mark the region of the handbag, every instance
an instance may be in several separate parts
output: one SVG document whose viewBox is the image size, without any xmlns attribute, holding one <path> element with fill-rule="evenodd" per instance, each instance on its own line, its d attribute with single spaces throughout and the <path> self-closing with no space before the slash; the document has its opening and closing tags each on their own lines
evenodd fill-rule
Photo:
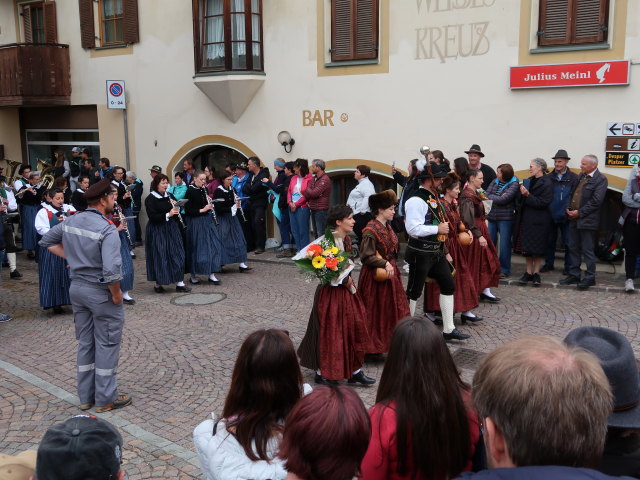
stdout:
<svg viewBox="0 0 640 480">
<path fill-rule="evenodd" d="M 390 277 L 385 268 L 376 268 L 374 274 L 374 280 L 378 282 L 382 282 L 386 281 L 390 279 Z M 382 257 L 380 253 L 376 251 L 376 258 L 378 258 L 382 259 Z"/>
</svg>

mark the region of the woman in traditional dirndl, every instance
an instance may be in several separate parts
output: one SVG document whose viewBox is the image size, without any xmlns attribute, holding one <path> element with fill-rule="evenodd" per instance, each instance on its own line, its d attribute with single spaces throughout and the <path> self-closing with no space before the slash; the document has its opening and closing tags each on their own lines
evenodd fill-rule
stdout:
<svg viewBox="0 0 640 480">
<path fill-rule="evenodd" d="M 479 307 L 477 285 L 465 259 L 465 252 L 472 246 L 468 245 L 464 246 L 459 241 L 460 226 L 462 222 L 459 212 L 457 202 L 461 186 L 459 177 L 454 173 L 449 173 L 441 187 L 444 194 L 442 201 L 450 228 L 446 241 L 446 245 L 451 262 L 455 269 L 454 279 L 456 287 L 454 295 L 454 313 L 461 312 L 461 320 L 463 324 L 469 321 L 476 322 L 484 319 L 473 313 L 472 309 Z M 437 282 L 429 282 L 427 290 L 427 311 L 436 311 L 440 309 L 439 302 L 440 289 Z M 472 235 L 467 230 L 466 235 Z"/>
<path fill-rule="evenodd" d="M 367 353 L 376 354 L 388 352 L 392 334 L 396 324 L 403 318 L 410 315 L 409 305 L 396 262 L 398 254 L 398 239 L 389 222 L 394 218 L 397 195 L 391 189 L 371 196 L 368 201 L 371 212 L 375 218 L 368 223 L 362 232 L 362 240 L 360 248 L 360 256 L 363 266 L 360 274 L 358 289 L 366 310 L 366 322 L 371 341 Z M 375 276 L 376 269 L 384 269 L 388 279 L 381 281 L 376 281 Z"/>
<path fill-rule="evenodd" d="M 169 184 L 168 177 L 163 174 L 157 174 L 151 184 L 151 191 L 145 200 L 145 206 L 149 221 L 146 228 L 145 246 L 147 275 L 147 280 L 155 282 L 154 289 L 155 293 L 165 293 L 164 285 L 175 283 L 177 292 L 188 292 L 192 290 L 183 283 L 185 268 L 185 253 L 181 228 L 179 207 L 173 207 L 174 198 L 167 191 Z"/>
<path fill-rule="evenodd" d="M 483 199 L 478 192 L 483 182 L 483 175 L 482 170 L 470 169 L 468 173 L 468 183 L 460 195 L 459 206 L 461 218 L 465 225 L 472 233 L 474 240 L 468 249 L 463 250 L 463 256 L 472 274 L 481 300 L 496 303 L 501 300 L 491 292 L 491 287 L 497 287 L 499 283 L 500 265 L 495 246 L 490 238 L 486 221 Z"/>
<path fill-rule="evenodd" d="M 240 210 L 240 201 L 235 202 L 235 197 L 232 185 L 232 175 L 227 175 L 220 178 L 220 184 L 213 192 L 214 206 L 219 223 L 220 240 L 222 244 L 221 253 L 222 258 L 221 261 L 222 265 L 226 265 L 238 263 L 240 273 L 247 272 L 253 268 L 246 266 L 247 254 L 246 243 L 240 222 L 245 221 Z"/>
<path fill-rule="evenodd" d="M 355 285 L 350 275 L 353 265 L 350 261 L 349 266 L 338 279 L 330 284 L 322 284 L 317 287 L 306 333 L 298 349 L 301 365 L 316 371 L 315 382 L 319 384 L 330 384 L 339 380 L 348 379 L 348 383 L 359 383 L 365 385 L 375 384 L 375 380 L 365 375 L 361 369 L 370 341 L 365 321 L 366 311 L 363 303 L 356 291 Z M 355 222 L 351 208 L 345 205 L 338 205 L 330 208 L 327 215 L 327 225 L 332 229 L 336 247 L 344 252 L 351 253 L 352 247 L 350 236 Z M 305 258 L 308 245 L 292 259 L 295 260 Z M 323 235 L 310 244 L 318 244 L 324 239 Z"/>
<path fill-rule="evenodd" d="M 184 198 L 188 201 L 184 208 L 187 219 L 186 248 L 187 267 L 190 274 L 190 284 L 197 284 L 201 282 L 196 275 L 207 275 L 209 284 L 221 285 L 215 273 L 221 271 L 222 248 L 217 217 L 213 211 L 213 203 L 209 201 L 208 193 L 205 186 L 206 180 L 206 173 L 199 171 L 194 174 L 192 184 L 187 187 L 187 191 Z"/>
<path fill-rule="evenodd" d="M 52 253 L 46 248 L 40 248 L 38 252 L 39 294 L 41 307 L 45 309 L 53 308 L 55 314 L 65 313 L 62 306 L 71 304 L 69 293 L 70 284 L 69 271 L 66 260 Z M 57 189 L 53 189 L 46 193 L 51 202 L 45 203 L 38 212 L 34 221 L 34 227 L 39 237 L 43 236 L 54 226 L 61 222 L 75 210 L 70 205 L 64 204 L 64 195 L 62 191 Z"/>
<path fill-rule="evenodd" d="M 131 254 L 131 250 L 135 236 L 131 236 L 132 232 L 127 233 L 126 228 L 129 224 L 128 220 L 122 221 L 122 217 L 126 217 L 125 211 L 116 202 L 113 214 L 110 218 L 113 222 L 119 234 L 120 242 L 120 252 L 122 260 L 121 270 L 122 272 L 122 278 L 119 285 L 123 295 L 123 303 L 130 305 L 135 304 L 135 300 L 130 296 L 130 292 L 133 288 L 134 284 L 134 273 L 133 258 Z"/>
</svg>

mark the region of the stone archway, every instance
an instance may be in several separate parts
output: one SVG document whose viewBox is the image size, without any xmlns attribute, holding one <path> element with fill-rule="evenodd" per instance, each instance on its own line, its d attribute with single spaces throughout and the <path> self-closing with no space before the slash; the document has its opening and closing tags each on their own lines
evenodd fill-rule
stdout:
<svg viewBox="0 0 640 480">
<path fill-rule="evenodd" d="M 246 158 L 253 156 L 257 156 L 251 148 L 239 141 L 230 137 L 219 135 L 205 135 L 191 140 L 182 146 L 173 156 L 166 167 L 166 172 L 172 172 L 175 170 L 181 170 L 181 164 L 184 159 L 189 158 L 208 148 L 216 146 L 222 146 L 236 151 Z"/>
</svg>

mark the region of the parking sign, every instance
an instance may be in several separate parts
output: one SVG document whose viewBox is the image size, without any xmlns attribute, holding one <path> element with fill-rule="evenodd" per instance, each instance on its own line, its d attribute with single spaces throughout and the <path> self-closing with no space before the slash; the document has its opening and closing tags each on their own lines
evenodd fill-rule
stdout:
<svg viewBox="0 0 640 480">
<path fill-rule="evenodd" d="M 106 82 L 107 98 L 107 108 L 112 109 L 126 109 L 125 81 L 115 81 L 109 80 Z"/>
</svg>

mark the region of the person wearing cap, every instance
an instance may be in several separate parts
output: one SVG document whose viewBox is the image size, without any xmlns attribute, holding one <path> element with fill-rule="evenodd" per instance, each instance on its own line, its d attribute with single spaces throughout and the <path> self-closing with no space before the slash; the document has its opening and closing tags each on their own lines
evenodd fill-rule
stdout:
<svg viewBox="0 0 640 480">
<path fill-rule="evenodd" d="M 162 169 L 161 167 L 157 165 L 153 165 L 149 170 L 151 178 L 154 179 L 157 174 L 161 174 L 162 173 Z"/>
<path fill-rule="evenodd" d="M 595 239 L 600 221 L 600 213 L 605 200 L 608 186 L 608 178 L 599 171 L 597 156 L 590 154 L 585 156 L 581 159 L 580 166 L 581 174 L 571 190 L 570 197 L 566 211 L 568 220 L 570 260 L 569 274 L 558 283 L 562 285 L 576 284 L 579 290 L 585 290 L 596 284 L 595 277 L 596 270 Z M 585 275 L 581 278 L 581 264 L 583 260 L 586 265 Z"/>
<path fill-rule="evenodd" d="M 484 191 L 487 189 L 491 182 L 497 178 L 497 176 L 493 168 L 488 165 L 481 163 L 481 159 L 485 156 L 479 145 L 473 144 L 465 153 L 468 155 L 469 169 L 476 169 L 482 171 L 483 175 L 483 182 L 481 187 Z"/>
<path fill-rule="evenodd" d="M 446 256 L 448 252 L 444 243 L 449 232 L 449 227 L 444 210 L 438 200 L 438 188 L 448 174 L 444 167 L 435 163 L 427 163 L 426 159 L 421 159 L 416 162 L 417 178 L 421 185 L 414 195 L 405 203 L 405 228 L 409 238 L 405 258 L 409 266 L 409 275 L 406 292 L 409 301 L 410 313 L 414 317 L 418 299 L 421 295 L 427 277 L 433 278 L 440 287 L 439 303 L 443 321 L 443 335 L 446 340 L 464 340 L 471 336 L 456 329 L 453 320 L 455 283 Z"/>
<path fill-rule="evenodd" d="M 603 456 L 598 469 L 608 475 L 619 476 L 625 475 L 640 478 L 640 373 L 633 349 L 629 341 L 621 334 L 608 328 L 595 326 L 585 326 L 574 329 L 565 337 L 564 342 L 571 346 L 582 348 L 596 356 L 609 381 L 612 390 L 614 405 L 607 422 L 608 429 Z"/>
<path fill-rule="evenodd" d="M 67 260 L 71 282 L 70 297 L 73 307 L 76 336 L 78 342 L 77 365 L 77 388 L 82 410 L 87 410 L 96 405 L 95 411 L 99 413 L 127 406 L 133 401 L 129 394 L 119 394 L 116 376 L 124 321 L 123 299 L 120 284 L 122 277 L 122 263 L 119 234 L 114 224 L 105 217 L 113 212 L 117 191 L 108 179 L 104 179 L 87 189 L 85 195 L 88 205 L 87 211 L 77 213 L 49 230 L 40 241 L 40 246 Z"/>
<path fill-rule="evenodd" d="M 115 426 L 108 422 L 91 415 L 77 415 L 63 422 L 54 425 L 47 430 L 38 447 L 35 467 L 37 480 L 122 480 L 125 473 L 122 469 L 123 439 Z"/>
<path fill-rule="evenodd" d="M 232 187 L 238 197 L 243 198 L 243 189 L 245 184 L 250 177 L 247 164 L 243 162 L 237 165 L 236 164 L 235 175 L 232 180 Z M 247 247 L 248 252 L 255 250 L 255 242 L 251 234 L 250 219 L 245 212 L 246 222 L 241 215 L 241 224 Z M 247 207 L 247 200 L 241 200 L 240 205 L 243 212 Z"/>
<path fill-rule="evenodd" d="M 557 238 L 559 229 L 561 236 L 562 246 L 564 250 L 564 264 L 563 275 L 569 274 L 570 260 L 568 238 L 568 225 L 566 211 L 568 205 L 570 192 L 578 180 L 578 176 L 568 168 L 569 157 L 566 150 L 560 148 L 552 158 L 554 161 L 554 169 L 549 175 L 553 188 L 553 198 L 549 208 L 552 217 L 552 221 L 546 255 L 544 264 L 540 270 L 541 273 L 549 272 L 554 270 L 554 265 L 556 250 Z"/>
<path fill-rule="evenodd" d="M 68 163 L 69 163 L 70 172 L 69 177 L 69 186 L 71 191 L 75 191 L 77 187 L 78 183 L 78 178 L 81 172 L 81 167 L 82 159 L 81 155 L 82 149 L 77 146 L 72 148 L 71 153 L 71 158 Z"/>
</svg>

